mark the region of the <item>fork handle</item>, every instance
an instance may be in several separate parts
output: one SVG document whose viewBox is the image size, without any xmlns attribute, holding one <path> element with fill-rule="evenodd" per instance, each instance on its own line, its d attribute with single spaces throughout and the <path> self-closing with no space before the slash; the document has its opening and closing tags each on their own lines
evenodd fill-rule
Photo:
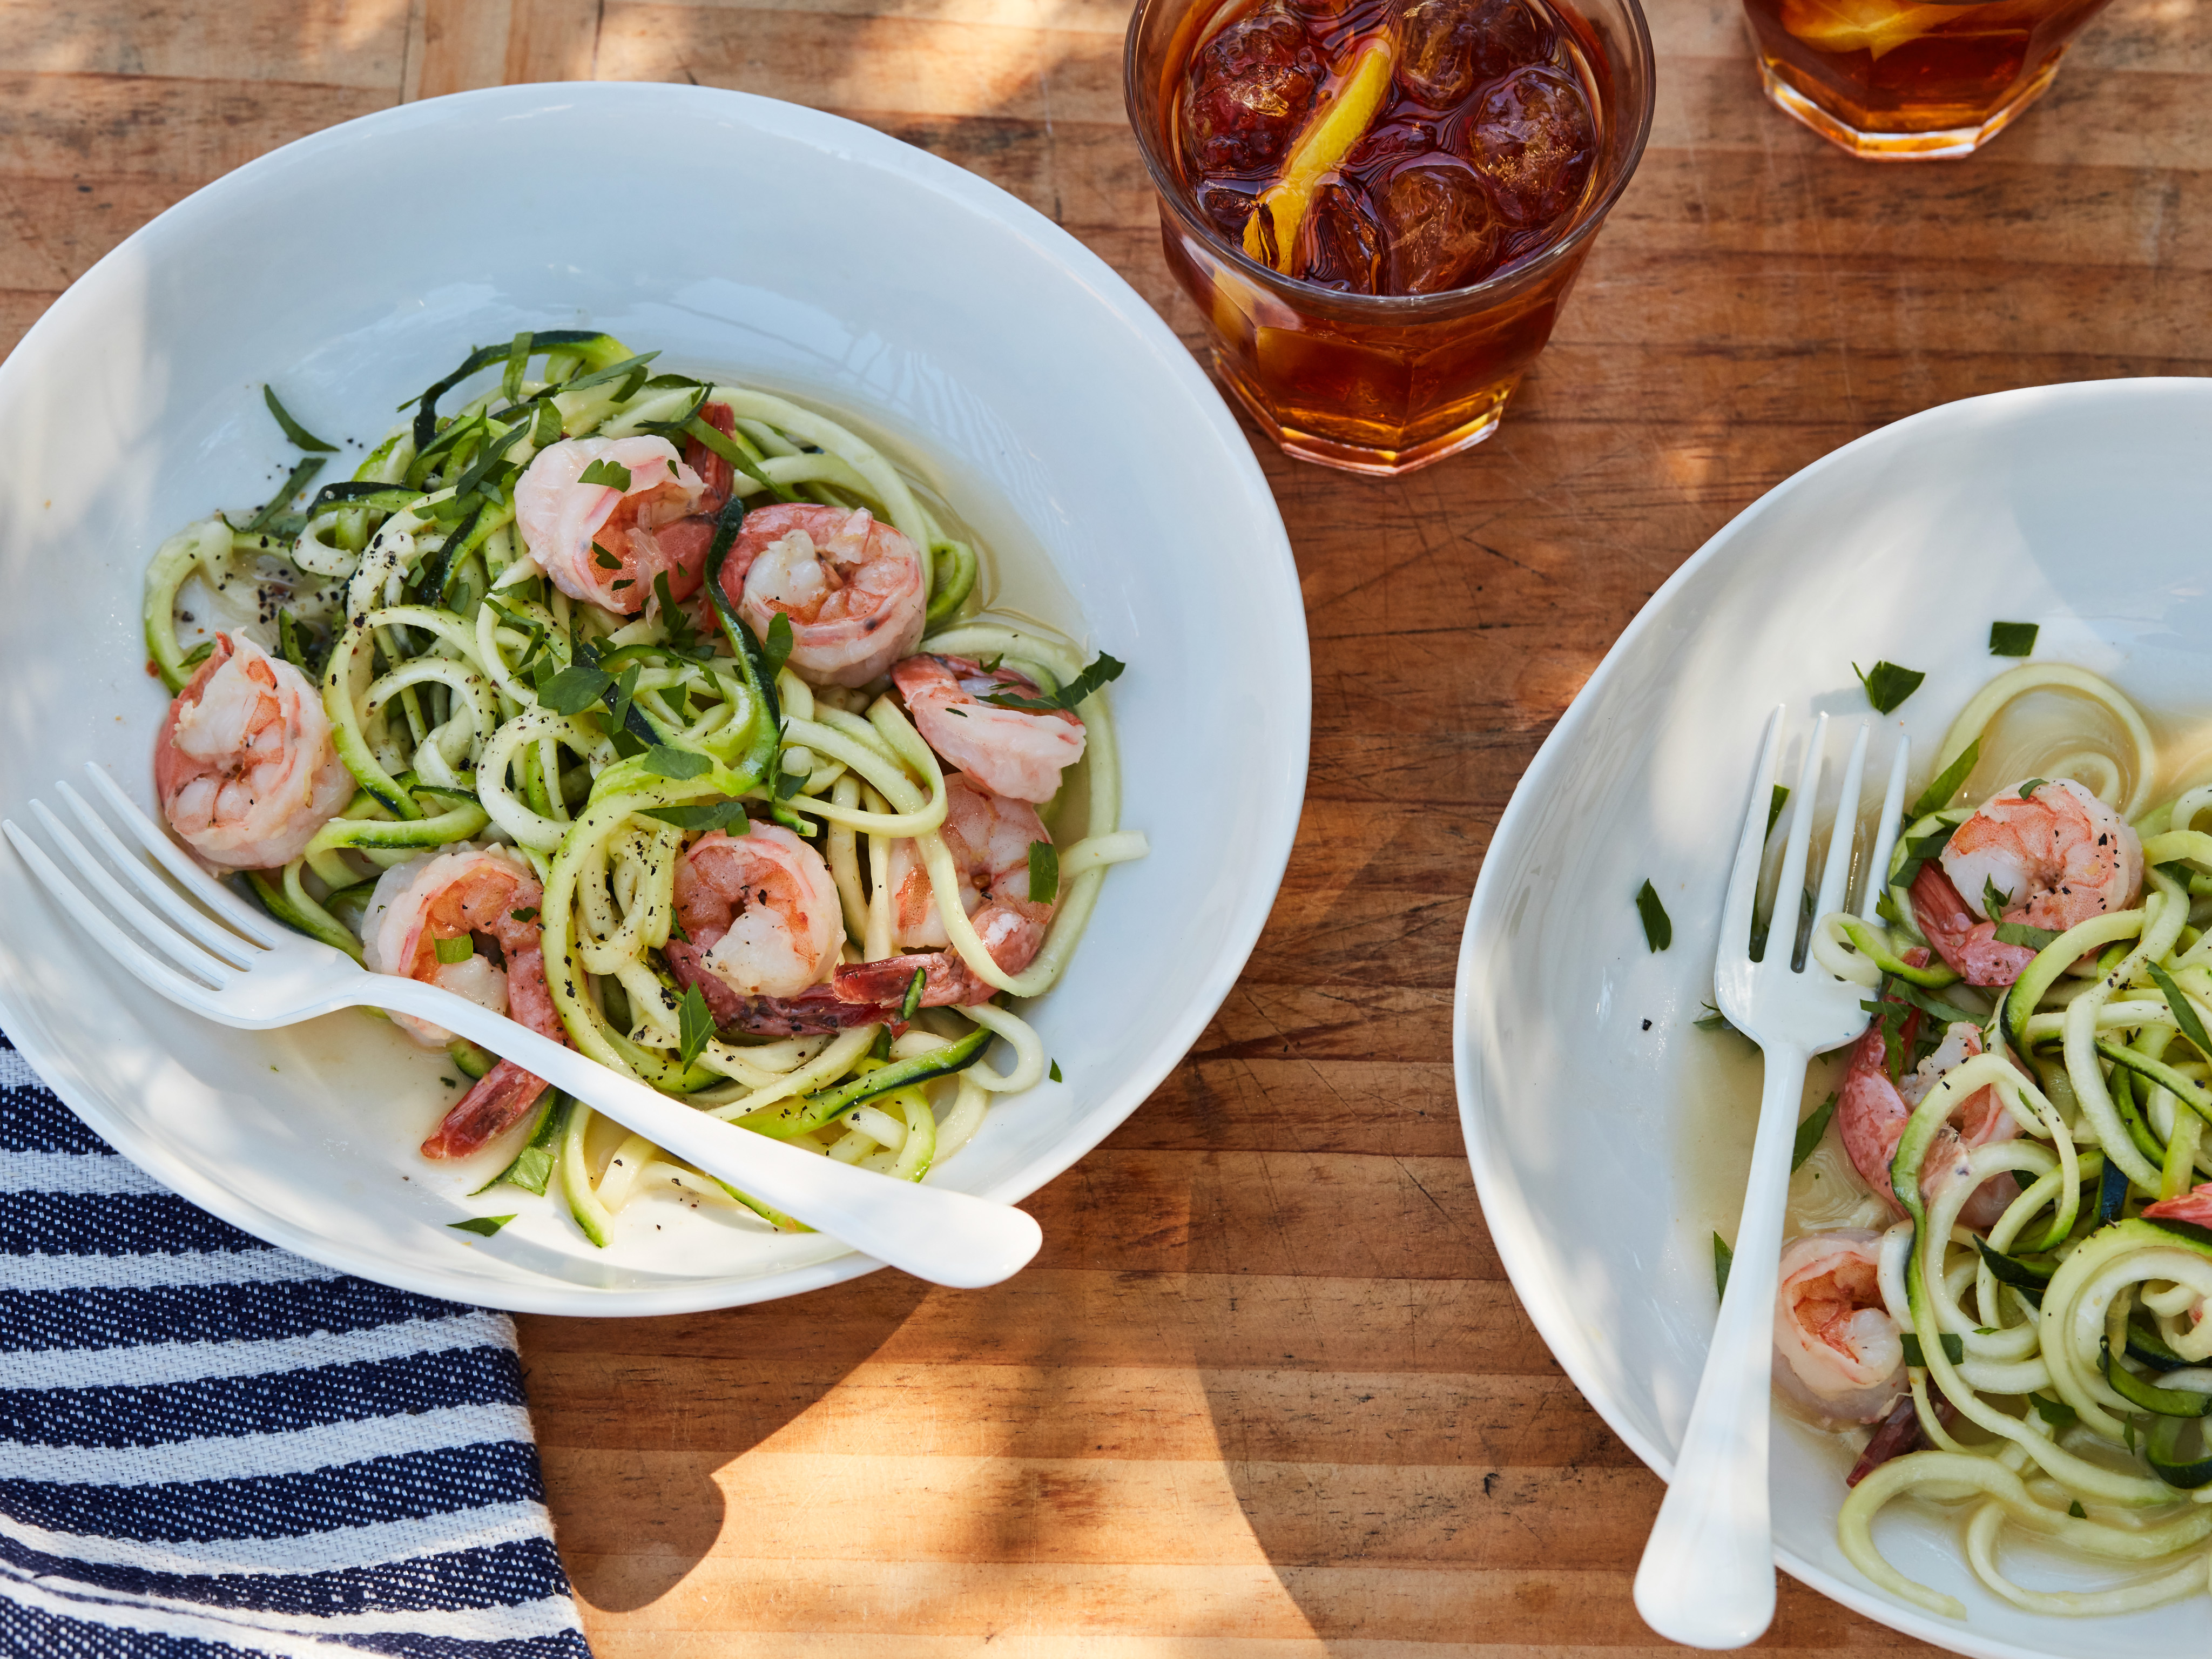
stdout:
<svg viewBox="0 0 2212 1659">
<path fill-rule="evenodd" d="M 1773 1316 L 1790 1166 L 1809 1054 L 1770 1045 L 1765 1048 L 1762 1097 L 1744 1206 L 1725 1294 L 1675 1468 L 1633 1583 L 1638 1614 L 1659 1634 L 1686 1645 L 1708 1649 L 1736 1649 L 1754 1641 L 1771 1623 L 1777 1596 L 1770 1510 L 1769 1464 Z"/>
<path fill-rule="evenodd" d="M 442 988 L 386 975 L 370 975 L 350 991 L 355 1000 L 428 1019 L 496 1053 L 703 1170 L 864 1253 L 928 1281 L 957 1288 L 981 1288 L 1009 1278 L 1034 1256 L 1042 1242 L 1038 1223 L 1022 1210 L 952 1190 L 899 1180 L 794 1147 L 715 1119 Z"/>
</svg>

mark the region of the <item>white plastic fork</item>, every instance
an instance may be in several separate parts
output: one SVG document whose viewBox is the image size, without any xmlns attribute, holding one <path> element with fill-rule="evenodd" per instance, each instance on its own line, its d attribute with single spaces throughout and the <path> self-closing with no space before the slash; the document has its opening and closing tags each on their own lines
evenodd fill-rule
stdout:
<svg viewBox="0 0 2212 1659">
<path fill-rule="evenodd" d="M 1790 1162 L 1809 1058 L 1856 1038 L 1867 1026 L 1860 986 L 1834 977 L 1809 958 L 1802 972 L 1792 967 L 1828 716 L 1816 721 L 1795 793 L 1764 960 L 1751 959 L 1751 932 L 1786 712 L 1778 707 L 1770 719 L 1724 903 L 1716 970 L 1717 1003 L 1728 1019 L 1764 1050 L 1763 1090 L 1748 1182 L 1725 1293 L 1676 1466 L 1634 1580 L 1634 1601 L 1644 1620 L 1664 1638 L 1701 1649 L 1734 1649 L 1753 1642 L 1771 1624 L 1777 1601 L 1768 1483 L 1773 1313 Z M 1844 908 L 1869 729 L 1862 724 L 1846 767 L 1814 920 Z M 1872 920 L 1902 810 L 1909 750 L 1900 738 L 1867 872 L 1863 912 Z"/>
<path fill-rule="evenodd" d="M 460 996 L 429 984 L 364 969 L 339 951 L 278 925 L 208 876 L 135 805 L 102 768 L 87 765 L 93 787 L 137 845 L 173 878 L 173 885 L 120 839 L 107 821 L 65 782 L 55 787 L 79 826 L 106 856 L 104 863 L 41 801 L 29 811 L 82 880 L 74 882 L 15 822 L 0 820 L 8 839 L 82 932 L 150 988 L 204 1017 L 235 1027 L 266 1030 L 362 1005 L 417 1016 L 453 1031 L 515 1063 L 688 1162 L 873 1258 L 939 1285 L 969 1289 L 1002 1282 L 1032 1259 L 1042 1240 L 1037 1223 L 1024 1211 L 952 1190 L 896 1180 L 744 1130 L 678 1102 Z M 127 926 L 128 933 L 86 892 L 88 887 Z"/>
</svg>

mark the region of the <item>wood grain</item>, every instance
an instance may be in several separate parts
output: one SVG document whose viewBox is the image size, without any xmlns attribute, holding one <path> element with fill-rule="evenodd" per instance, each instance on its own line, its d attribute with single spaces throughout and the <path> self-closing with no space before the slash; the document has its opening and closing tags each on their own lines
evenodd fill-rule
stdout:
<svg viewBox="0 0 2212 1659">
<path fill-rule="evenodd" d="M 1296 544 L 1314 647 L 1315 731 L 1307 806 L 1284 890 L 1253 963 L 1188 1059 L 1109 1144 L 1034 1199 L 1048 1243 L 1036 1267 L 988 1293 L 942 1291 L 886 1275 L 762 1309 L 645 1322 L 523 1321 L 531 1393 L 563 1549 L 605 1659 L 941 1659 L 1000 1650 L 1043 1659 L 1354 1659 L 1656 1652 L 1627 1595 L 1659 1486 L 1581 1401 L 1537 1340 L 1501 1274 L 1461 1153 L 1449 1062 L 1453 952 L 1485 843 L 1534 749 L 1644 599 L 1708 536 L 1762 491 L 1843 441 L 1932 404 L 2027 383 L 2212 369 L 2212 13 L 2168 0 L 2119 0 L 2082 39 L 2044 106 L 1970 162 L 1876 168 L 1832 151 L 1761 102 L 1732 0 L 1660 0 L 1660 103 L 1651 148 L 1500 434 L 1474 454 L 1397 482 L 1355 481 L 1261 453 Z M 1105 257 L 1194 342 L 1196 318 L 1165 276 L 1149 186 L 1121 114 L 1121 0 L 0 0 L 0 344 L 128 232 L 196 186 L 294 137 L 401 100 L 510 81 L 592 76 L 738 87 L 848 114 L 974 169 L 1048 213 Z M 1769 1650 L 1847 1656 L 1917 1647 L 1786 1581 Z"/>
</svg>

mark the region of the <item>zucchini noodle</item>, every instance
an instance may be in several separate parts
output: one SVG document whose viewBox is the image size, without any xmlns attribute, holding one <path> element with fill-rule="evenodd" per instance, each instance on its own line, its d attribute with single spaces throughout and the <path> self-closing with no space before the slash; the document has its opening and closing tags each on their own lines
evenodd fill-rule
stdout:
<svg viewBox="0 0 2212 1659">
<path fill-rule="evenodd" d="M 2080 667 L 2035 662 L 2001 673 L 1972 699 L 1941 742 L 1934 769 L 1955 793 L 1993 720 L 2024 692 L 2057 690 L 2089 701 L 2118 725 L 2121 753 L 2087 741 L 2051 769 L 2071 782 L 2023 779 L 1974 805 L 1923 797 L 1901 828 L 1881 888 L 1881 922 L 1838 913 L 1816 921 L 1810 952 L 1820 968 L 1866 988 L 1875 1020 L 1854 1049 L 1835 1115 L 1850 1158 L 1824 1161 L 1823 1174 L 1864 1179 L 1902 1219 L 1864 1253 L 1879 1259 L 1856 1319 L 1885 1316 L 1906 1346 L 1885 1407 L 1843 1417 L 1892 1419 L 1842 1504 L 1838 1533 L 1844 1553 L 1869 1580 L 1913 1606 L 1965 1620 L 1960 1601 L 1901 1575 L 1876 1545 L 1875 1518 L 1900 1498 L 1953 1505 L 1962 1523 L 1962 1559 L 1989 1592 L 2027 1611 L 2075 1616 L 2134 1612 L 2203 1591 L 2212 1581 L 2212 1151 L 2202 1132 L 2212 1115 L 2212 836 L 2192 827 L 2212 798 L 2201 780 L 2165 780 L 2147 720 L 2119 690 Z M 2016 1581 L 2002 1563 L 2005 1540 L 2021 1533 L 2124 1573 L 2098 1589 L 2037 1589 Z M 1885 1100 L 1904 1115 L 1885 1166 L 1875 1152 Z M 1781 1318 L 1795 1318 L 1787 1274 Z"/>
<path fill-rule="evenodd" d="M 900 1180 L 923 1181 L 976 1135 L 993 1102 L 1059 1077 L 1036 1027 L 1007 1003 L 1048 991 L 1064 972 L 1113 866 L 1146 855 L 1145 836 L 1121 827 L 1118 748 L 1105 686 L 1121 666 L 1036 625 L 991 613 L 992 565 L 933 496 L 875 444 L 826 414 L 764 391 L 672 373 L 605 334 L 559 330 L 476 349 L 410 404 L 348 479 L 264 506 L 244 529 L 217 514 L 165 541 L 147 568 L 143 629 L 151 669 L 188 704 L 219 641 L 180 639 L 179 623 L 243 638 L 297 672 L 319 704 L 351 796 L 288 843 L 289 862 L 240 872 L 272 915 L 375 968 L 514 991 L 541 957 L 548 1025 L 581 1053 L 735 1125 Z M 616 1242 L 623 1210 L 651 1194 L 786 1231 L 802 1225 L 538 1085 L 487 1139 L 505 1165 L 489 1182 L 547 1196 L 595 1247 Z M 709 838 L 815 861 L 840 928 L 802 991 L 767 994 L 726 966 L 721 939 L 798 939 L 798 923 L 765 885 L 726 893 L 724 932 L 696 939 L 684 921 Z M 986 724 L 952 720 L 933 737 L 902 678 L 909 656 L 933 659 L 993 730 L 1081 734 L 1042 789 L 1008 798 L 933 747 Z M 445 869 L 488 871 L 533 902 L 423 926 L 435 951 L 395 958 L 392 915 L 433 915 Z M 824 621 L 878 599 L 860 557 L 918 575 L 920 594 L 865 623 L 863 671 L 833 668 Z M 492 1057 L 456 1040 L 452 1058 L 476 1083 L 455 1113 L 500 1082 Z M 595 514 L 574 544 L 540 501 Z M 995 812 L 988 866 L 966 818 Z M 837 602 L 804 597 L 814 557 Z M 751 570 L 799 570 L 791 599 Z M 1017 830 L 1028 862 L 1006 866 L 1000 839 Z"/>
</svg>

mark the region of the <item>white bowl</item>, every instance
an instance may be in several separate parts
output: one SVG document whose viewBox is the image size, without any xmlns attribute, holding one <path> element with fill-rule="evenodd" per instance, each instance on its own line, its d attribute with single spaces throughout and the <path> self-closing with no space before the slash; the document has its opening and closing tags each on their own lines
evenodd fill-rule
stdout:
<svg viewBox="0 0 2212 1659">
<path fill-rule="evenodd" d="M 1462 940 L 1455 1011 L 1455 1060 L 1464 1133 L 1486 1216 L 1516 1289 L 1554 1355 L 1608 1424 L 1662 1476 L 1669 1474 L 1717 1313 L 1710 1234 L 1735 1231 L 1758 1098 L 1758 1064 L 1737 1038 L 1692 1027 L 1711 991 L 1720 905 L 1763 721 L 1786 702 L 1801 744 L 1814 711 L 1877 720 L 1869 775 L 1885 775 L 1894 730 L 1910 733 L 1923 781 L 1942 733 L 1972 690 L 2008 665 L 1986 653 L 1992 619 L 2040 623 L 2037 654 L 2106 672 L 2154 714 L 2211 712 L 2212 381 L 2109 381 L 2015 392 L 1949 404 L 1870 434 L 1784 482 L 1730 523 L 1663 585 L 1615 645 L 1546 743 L 1513 798 L 1486 855 Z M 1833 1532 L 1849 1460 L 1835 1442 L 1778 1417 L 1772 1488 L 1778 1562 L 1794 1577 L 1892 1627 L 1971 1655 L 2139 1658 L 2203 1651 L 2203 1600 L 2124 1618 L 2066 1621 L 2023 1613 L 1982 1589 L 1966 1568 L 1954 1522 L 1893 1504 L 1876 1538 L 1906 1575 L 1956 1595 L 1972 1611 L 1963 1626 L 1903 1605 L 1871 1586 L 1842 1559 Z M 1927 671 L 1928 679 L 1889 720 L 1872 716 L 1850 667 L 1881 659 Z M 1672 915 L 1672 948 L 1649 951 L 1633 900 L 1648 877 Z M 2023 1582 L 2069 1588 L 2093 1576 L 2022 1549 L 2006 1554 Z"/>
<path fill-rule="evenodd" d="M 1115 872 L 1065 981 L 1033 1013 L 1066 1080 L 1005 1103 L 932 1180 L 1007 1201 L 1024 1198 L 1089 1151 L 1141 1103 L 1194 1041 L 1257 939 L 1287 857 L 1303 791 L 1310 703 L 1304 612 L 1285 534 L 1248 443 L 1188 354 L 1134 291 L 1073 238 L 995 186 L 859 125 L 762 98 L 696 88 L 584 84 L 503 88 L 411 105 L 332 128 L 252 163 L 163 214 L 100 262 L 38 322 L 0 371 L 1 811 L 12 813 L 92 759 L 146 799 L 162 693 L 143 671 L 137 599 L 146 558 L 190 519 L 263 500 L 292 457 L 260 402 L 270 380 L 310 431 L 371 439 L 469 347 L 532 328 L 599 325 L 675 366 L 706 368 L 858 416 L 921 469 L 1010 564 L 1047 559 L 1076 608 L 1073 628 L 1129 665 L 1111 694 L 1124 744 L 1125 825 L 1150 832 L 1152 857 Z M 487 1171 L 434 1169 L 412 1150 L 450 1097 L 437 1060 L 356 1013 L 258 1036 L 207 1024 L 150 995 L 71 934 L 13 855 L 0 855 L 0 1025 L 76 1113 L 155 1178 L 251 1233 L 341 1269 L 427 1293 L 515 1310 L 609 1316 L 687 1311 L 788 1295 L 873 1268 L 821 1236 L 776 1236 L 658 1198 L 624 1215 L 615 1247 L 600 1253 L 541 1200 L 462 1202 Z M 445 1224 L 495 1206 L 523 1217 L 489 1241 Z"/>
</svg>

